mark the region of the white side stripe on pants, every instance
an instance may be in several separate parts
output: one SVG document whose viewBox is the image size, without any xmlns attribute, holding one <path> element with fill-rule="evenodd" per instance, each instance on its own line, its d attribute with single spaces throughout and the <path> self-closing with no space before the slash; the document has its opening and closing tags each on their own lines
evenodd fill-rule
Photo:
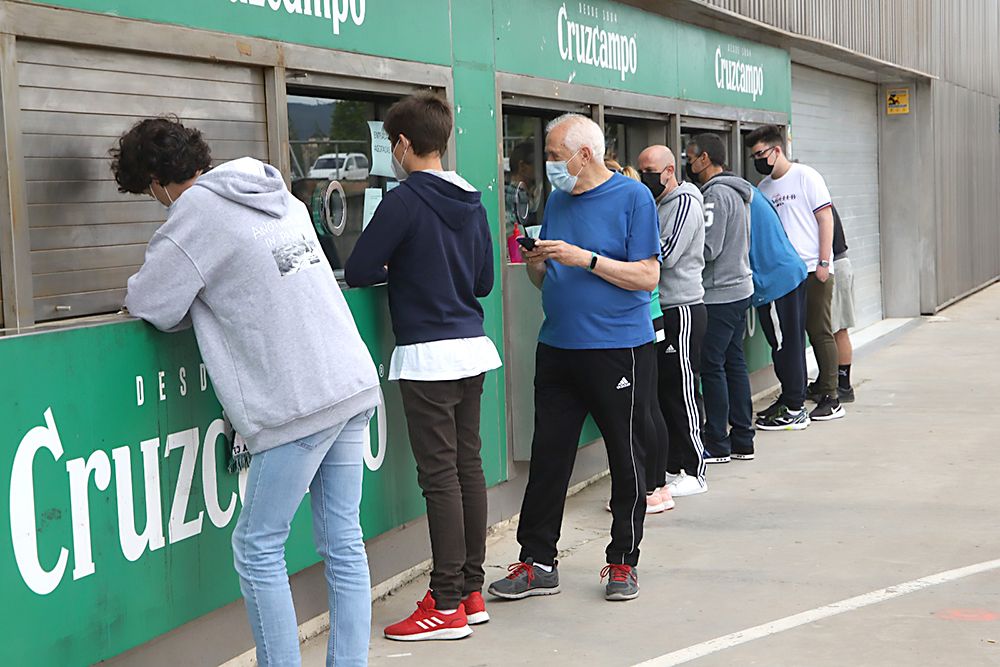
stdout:
<svg viewBox="0 0 1000 667">
<path fill-rule="evenodd" d="M 769 306 L 769 314 L 774 329 L 774 333 L 777 345 L 775 351 L 780 351 L 783 343 L 783 337 L 780 320 L 777 311 L 776 302 L 772 302 Z"/>
<path fill-rule="evenodd" d="M 691 310 L 689 306 L 680 306 L 679 311 L 680 318 L 679 337 L 679 351 L 683 392 L 688 422 L 689 434 L 699 456 L 699 465 L 697 475 L 700 480 L 704 479 L 707 466 L 704 462 L 704 446 L 700 436 L 700 416 L 695 395 L 695 384 L 696 380 L 690 360 L 691 317 Z"/>
<path fill-rule="evenodd" d="M 638 507 L 640 496 L 644 498 L 644 494 L 640 491 L 634 449 L 634 425 L 635 393 L 637 382 L 635 371 L 635 351 L 633 347 L 631 351 L 632 359 L 632 370 L 631 375 L 632 379 L 629 427 L 629 441 L 630 451 L 633 467 L 633 474 L 635 481 L 636 496 L 632 512 L 629 518 L 630 527 L 632 532 L 632 542 L 630 554 L 635 552 L 636 547 L 635 524 L 635 515 Z M 622 564 L 625 564 L 625 554 L 622 555 Z"/>
</svg>

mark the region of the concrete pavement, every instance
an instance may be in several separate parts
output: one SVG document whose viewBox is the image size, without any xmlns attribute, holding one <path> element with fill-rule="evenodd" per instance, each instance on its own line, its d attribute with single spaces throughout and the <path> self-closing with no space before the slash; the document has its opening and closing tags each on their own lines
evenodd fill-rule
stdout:
<svg viewBox="0 0 1000 667">
<path fill-rule="evenodd" d="M 996 420 L 1000 384 L 1000 287 L 991 288 L 872 346 L 857 358 L 853 372 L 858 398 L 844 419 L 793 433 L 758 433 L 756 461 L 710 466 L 708 494 L 677 500 L 677 510 L 648 517 L 639 571 L 642 595 L 631 603 L 605 603 L 599 579 L 611 516 L 602 509 L 609 489 L 605 478 L 569 500 L 561 541 L 561 595 L 511 602 L 487 601 L 492 621 L 460 642 L 395 643 L 381 639 L 382 627 L 409 614 L 428 586 L 425 576 L 375 605 L 371 664 L 379 666 L 560 665 L 632 665 L 825 605 L 940 572 L 1000 558 L 1000 458 Z M 685 663 L 702 667 L 745 665 L 790 666 L 1000 665 L 1000 569 L 992 569 L 726 648 Z M 512 527 L 501 533 L 489 548 L 487 579 L 500 578 L 518 554 Z M 325 634 L 304 646 L 304 665 L 323 665 Z"/>
</svg>

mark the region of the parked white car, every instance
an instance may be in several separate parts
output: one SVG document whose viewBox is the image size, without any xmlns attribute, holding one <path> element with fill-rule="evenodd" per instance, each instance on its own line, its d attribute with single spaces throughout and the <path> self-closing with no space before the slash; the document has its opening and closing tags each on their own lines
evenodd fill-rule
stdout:
<svg viewBox="0 0 1000 667">
<path fill-rule="evenodd" d="M 333 153 L 320 155 L 309 171 L 308 178 L 336 180 L 361 181 L 366 181 L 369 177 L 370 164 L 367 157 L 361 153 Z"/>
</svg>

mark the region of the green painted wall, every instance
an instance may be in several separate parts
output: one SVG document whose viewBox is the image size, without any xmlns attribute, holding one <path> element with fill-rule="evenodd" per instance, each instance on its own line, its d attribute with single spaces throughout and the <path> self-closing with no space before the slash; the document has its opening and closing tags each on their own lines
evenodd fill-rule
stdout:
<svg viewBox="0 0 1000 667">
<path fill-rule="evenodd" d="M 508 0 L 495 3 L 496 58 L 498 71 L 536 76 L 565 82 L 749 108 L 790 111 L 791 63 L 785 51 L 709 31 L 616 3 L 597 0 L 574 2 L 567 0 Z"/>
<path fill-rule="evenodd" d="M 38 3 L 242 35 L 265 38 L 328 48 L 445 65 L 451 64 L 449 20 L 449 0 L 233 0 L 29 0 Z M 329 18 L 325 15 L 326 7 L 330 7 Z M 420 35 L 418 40 L 409 35 Z"/>
</svg>

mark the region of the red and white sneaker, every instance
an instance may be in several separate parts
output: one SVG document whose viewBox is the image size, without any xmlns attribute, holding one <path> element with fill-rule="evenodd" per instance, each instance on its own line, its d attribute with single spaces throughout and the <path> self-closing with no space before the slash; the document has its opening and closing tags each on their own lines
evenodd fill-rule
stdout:
<svg viewBox="0 0 1000 667">
<path fill-rule="evenodd" d="M 480 592 L 472 592 L 465 598 L 462 601 L 469 625 L 477 625 L 489 622 L 490 618 L 485 607 L 485 602 Z"/>
<path fill-rule="evenodd" d="M 459 604 L 458 610 L 451 614 L 443 614 L 435 609 L 435 600 L 429 590 L 423 599 L 418 602 L 416 611 L 407 618 L 384 629 L 384 633 L 387 639 L 402 641 L 444 640 L 462 639 L 470 635 L 474 632 L 469 626 L 467 616 L 463 605 Z"/>
</svg>

